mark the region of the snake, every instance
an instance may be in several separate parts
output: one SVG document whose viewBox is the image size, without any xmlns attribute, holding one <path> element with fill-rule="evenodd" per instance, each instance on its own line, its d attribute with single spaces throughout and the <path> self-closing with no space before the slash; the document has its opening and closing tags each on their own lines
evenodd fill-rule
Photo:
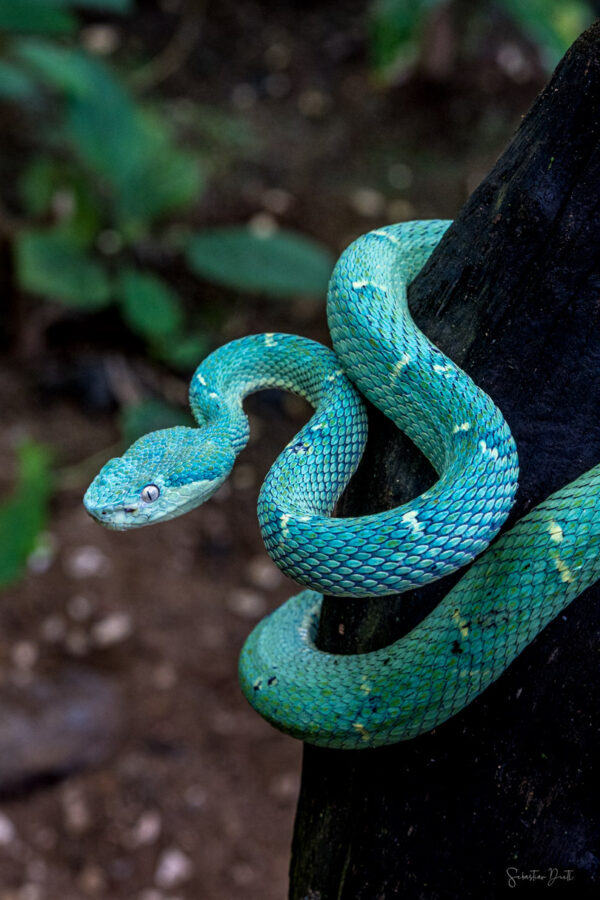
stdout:
<svg viewBox="0 0 600 900">
<path fill-rule="evenodd" d="M 491 398 L 421 332 L 410 315 L 406 290 L 450 227 L 450 221 L 428 220 L 385 226 L 360 237 L 343 252 L 332 273 L 327 298 L 327 316 L 333 349 L 302 336 L 274 333 L 250 335 L 220 346 L 202 361 L 192 376 L 189 398 L 196 425 L 167 428 L 142 436 L 122 455 L 106 462 L 85 493 L 84 507 L 107 528 L 125 530 L 175 518 L 207 500 L 222 486 L 249 437 L 249 422 L 242 403 L 249 394 L 264 389 L 284 389 L 307 399 L 314 414 L 283 450 L 267 474 L 258 496 L 258 519 L 266 549 L 279 568 L 305 588 L 257 624 L 242 648 L 238 676 L 245 698 L 267 721 L 288 735 L 319 746 L 348 749 L 369 748 L 411 739 L 444 723 L 477 698 L 575 597 L 600 577 L 600 466 L 593 468 L 546 499 L 499 537 L 518 490 L 518 454 L 509 426 Z M 374 515 L 336 517 L 336 504 L 357 467 L 367 440 L 367 418 L 363 395 L 392 420 L 427 457 L 438 475 L 433 485 L 413 500 Z M 316 646 L 323 596 L 384 597 L 424 585 L 462 568 L 466 571 L 439 604 L 402 638 L 375 651 L 343 655 L 323 651 Z"/>
</svg>

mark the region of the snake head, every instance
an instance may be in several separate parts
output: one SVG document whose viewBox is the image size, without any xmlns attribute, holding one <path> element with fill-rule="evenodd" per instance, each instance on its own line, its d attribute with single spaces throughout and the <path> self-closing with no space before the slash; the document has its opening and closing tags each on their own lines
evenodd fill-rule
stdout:
<svg viewBox="0 0 600 900">
<path fill-rule="evenodd" d="M 83 502 L 88 513 L 100 523 L 113 530 L 126 530 L 167 520 L 183 514 L 210 498 L 226 479 L 233 465 L 235 453 L 221 430 L 209 425 L 202 428 L 175 427 L 152 432 L 138 439 L 122 456 L 109 460 L 100 471 L 87 490 Z"/>
</svg>

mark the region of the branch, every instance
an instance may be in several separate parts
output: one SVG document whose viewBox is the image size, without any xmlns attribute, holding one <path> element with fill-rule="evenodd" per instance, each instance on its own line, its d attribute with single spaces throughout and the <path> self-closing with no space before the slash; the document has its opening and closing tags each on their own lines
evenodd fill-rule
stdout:
<svg viewBox="0 0 600 900">
<path fill-rule="evenodd" d="M 576 870 L 579 888 L 594 881 L 594 835 L 600 827 L 600 813 L 586 798 L 594 794 L 595 731 L 590 724 L 598 721 L 594 636 L 597 620 L 597 586 L 575 601 L 564 616 L 559 616 L 480 698 L 436 731 L 412 741 L 375 751 L 335 752 L 307 746 L 293 850 L 291 898 L 315 896 L 345 900 L 381 896 L 492 897 L 506 888 L 506 868 L 517 860 L 518 869 L 563 867 Z M 506 416 L 516 438 L 521 464 L 520 493 L 508 526 L 530 508 L 599 461 L 600 355 L 600 23 L 595 23 L 571 48 L 522 124 L 511 145 L 471 197 L 410 291 L 411 309 L 419 327 L 490 394 Z M 432 608 L 460 576 L 456 575 L 391 601 L 325 599 L 319 636 L 320 647 L 338 653 L 372 650 L 398 639 Z M 374 410 L 366 455 L 347 493 L 340 514 L 353 515 L 382 510 L 414 497 L 431 483 L 434 474 L 414 447 Z"/>
</svg>

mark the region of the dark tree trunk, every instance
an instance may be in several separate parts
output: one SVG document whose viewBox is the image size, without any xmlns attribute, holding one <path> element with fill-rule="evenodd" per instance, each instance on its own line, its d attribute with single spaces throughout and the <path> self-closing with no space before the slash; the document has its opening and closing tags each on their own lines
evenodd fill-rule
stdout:
<svg viewBox="0 0 600 900">
<path fill-rule="evenodd" d="M 600 813 L 594 768 L 598 747 L 598 584 L 579 598 L 543 632 L 477 701 L 433 732 L 389 748 L 351 752 L 306 747 L 291 870 L 291 899 L 301 900 L 382 900 L 386 898 L 494 898 L 509 889 L 507 869 L 517 876 L 539 870 L 539 883 L 516 882 L 525 891 L 548 883 L 549 870 L 573 881 L 553 885 L 581 899 L 599 882 Z M 521 464 L 520 490 L 511 523 L 551 493 L 600 461 L 600 23 L 596 23 L 571 48 L 492 172 L 476 190 L 410 291 L 411 308 L 418 324 L 439 347 L 461 365 L 502 409 L 516 438 Z M 437 603 L 458 577 L 391 601 L 326 600 L 319 639 L 321 648 L 342 653 L 376 648 L 397 639 Z M 434 476 L 415 448 L 374 410 L 369 451 L 343 502 L 344 515 L 376 511 L 406 500 L 425 489 Z"/>
</svg>

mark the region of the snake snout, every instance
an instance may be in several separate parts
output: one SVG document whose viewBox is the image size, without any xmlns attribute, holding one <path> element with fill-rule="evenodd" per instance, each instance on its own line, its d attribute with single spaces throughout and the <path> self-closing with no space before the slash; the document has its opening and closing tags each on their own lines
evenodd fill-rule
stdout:
<svg viewBox="0 0 600 900">
<path fill-rule="evenodd" d="M 107 524 L 125 515 L 132 515 L 138 512 L 138 505 L 132 505 L 113 504 L 109 505 L 97 505 L 89 501 L 84 498 L 84 505 L 86 510 L 91 517 L 103 524 Z"/>
</svg>

